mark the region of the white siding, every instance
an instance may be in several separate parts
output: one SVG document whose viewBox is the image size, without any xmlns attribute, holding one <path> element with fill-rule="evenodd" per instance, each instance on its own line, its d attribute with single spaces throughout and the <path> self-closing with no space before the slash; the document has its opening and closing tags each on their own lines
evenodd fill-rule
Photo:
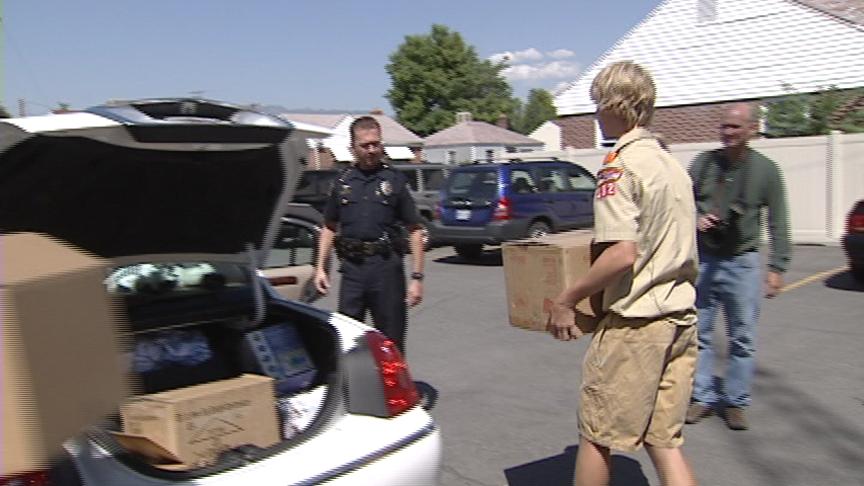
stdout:
<svg viewBox="0 0 864 486">
<path fill-rule="evenodd" d="M 528 136 L 532 138 L 543 142 L 544 146 L 542 150 L 561 150 L 562 148 L 561 127 L 551 121 L 547 121 L 542 124 Z"/>
<path fill-rule="evenodd" d="M 594 106 L 589 97 L 590 84 L 596 74 L 609 63 L 622 60 L 633 60 L 651 70 L 658 88 L 657 106 L 672 106 L 785 95 L 783 84 L 788 83 L 801 92 L 814 91 L 833 85 L 848 88 L 864 85 L 864 28 L 838 20 L 787 0 L 718 0 L 718 15 L 715 21 L 699 23 L 698 0 L 667 0 L 599 59 L 572 85 L 555 98 L 558 116 L 594 112 Z"/>
</svg>

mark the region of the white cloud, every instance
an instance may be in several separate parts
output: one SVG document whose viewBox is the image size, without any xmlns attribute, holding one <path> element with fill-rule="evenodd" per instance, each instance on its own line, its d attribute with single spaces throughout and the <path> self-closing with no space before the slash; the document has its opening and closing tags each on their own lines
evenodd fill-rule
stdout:
<svg viewBox="0 0 864 486">
<path fill-rule="evenodd" d="M 580 73 L 580 67 L 578 63 L 570 61 L 552 61 L 554 62 L 530 64 L 518 64 L 509 66 L 502 71 L 502 75 L 511 80 L 530 80 L 553 79 L 574 78 Z"/>
<path fill-rule="evenodd" d="M 557 50 L 547 52 L 546 55 L 555 59 L 562 59 L 571 57 L 575 56 L 575 52 L 567 49 L 555 49 Z"/>
<path fill-rule="evenodd" d="M 543 59 L 544 54 L 535 48 L 530 48 L 515 52 L 509 51 L 494 54 L 489 57 L 489 60 L 496 63 L 503 62 L 510 64 L 528 61 L 538 61 Z"/>
</svg>

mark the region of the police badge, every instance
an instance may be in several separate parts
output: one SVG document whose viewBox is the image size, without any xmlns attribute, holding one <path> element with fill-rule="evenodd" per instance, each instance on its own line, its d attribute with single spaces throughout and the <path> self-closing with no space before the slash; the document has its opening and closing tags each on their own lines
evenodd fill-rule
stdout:
<svg viewBox="0 0 864 486">
<path fill-rule="evenodd" d="M 392 193 L 392 186 L 390 182 L 386 180 L 380 182 L 380 193 L 384 195 L 385 196 L 390 196 Z"/>
</svg>

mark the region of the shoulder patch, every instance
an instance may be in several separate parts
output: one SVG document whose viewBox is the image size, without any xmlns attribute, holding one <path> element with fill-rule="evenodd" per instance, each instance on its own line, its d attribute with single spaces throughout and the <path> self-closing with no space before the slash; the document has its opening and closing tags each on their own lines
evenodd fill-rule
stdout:
<svg viewBox="0 0 864 486">
<path fill-rule="evenodd" d="M 598 172 L 597 181 L 598 185 L 613 183 L 620 179 L 623 172 L 623 169 L 619 167 L 607 167 L 602 169 Z"/>
<path fill-rule="evenodd" d="M 607 153 L 605 157 L 604 156 L 603 165 L 605 165 L 610 164 L 615 161 L 618 155 L 618 151 L 614 151 Z"/>
<path fill-rule="evenodd" d="M 606 197 L 615 195 L 617 192 L 617 184 L 614 182 L 610 182 L 599 185 L 595 193 L 596 199 L 602 199 Z"/>
</svg>

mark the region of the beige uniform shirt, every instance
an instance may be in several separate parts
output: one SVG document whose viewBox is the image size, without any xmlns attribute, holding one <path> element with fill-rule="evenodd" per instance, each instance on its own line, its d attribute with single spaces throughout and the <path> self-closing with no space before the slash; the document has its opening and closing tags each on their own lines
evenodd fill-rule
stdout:
<svg viewBox="0 0 864 486">
<path fill-rule="evenodd" d="M 598 173 L 598 184 L 594 201 L 596 242 L 634 241 L 637 245 L 638 256 L 633 268 L 604 290 L 603 308 L 623 317 L 655 317 L 695 308 L 695 284 L 698 268 L 696 245 L 696 212 L 691 179 L 680 163 L 664 150 L 648 131 L 637 127 L 621 137 Z"/>
</svg>

